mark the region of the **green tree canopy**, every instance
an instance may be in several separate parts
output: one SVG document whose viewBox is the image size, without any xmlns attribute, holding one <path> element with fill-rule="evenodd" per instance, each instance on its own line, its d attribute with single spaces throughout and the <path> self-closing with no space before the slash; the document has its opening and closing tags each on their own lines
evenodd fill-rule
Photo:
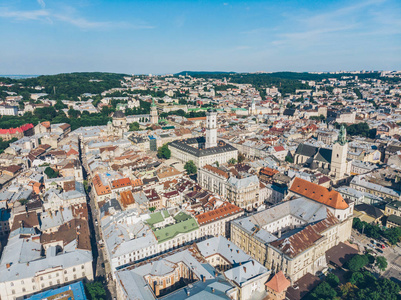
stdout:
<svg viewBox="0 0 401 300">
<path fill-rule="evenodd" d="M 54 171 L 51 167 L 47 167 L 44 172 L 48 177 L 49 178 L 57 178 L 59 174 L 57 173 L 59 172 Z"/>
<path fill-rule="evenodd" d="M 369 258 L 365 255 L 356 255 L 350 259 L 347 263 L 347 267 L 350 271 L 355 272 L 360 270 L 369 264 Z"/>
<path fill-rule="evenodd" d="M 134 123 L 129 124 L 129 131 L 136 131 L 140 130 L 140 126 L 138 122 L 132 122 Z"/>
<path fill-rule="evenodd" d="M 158 150 L 157 154 L 158 158 L 165 159 L 169 159 L 171 157 L 171 153 L 170 149 L 169 149 L 167 144 L 162 145 L 164 146 L 158 148 Z"/>
<path fill-rule="evenodd" d="M 384 271 L 386 270 L 388 263 L 387 264 L 387 259 L 383 256 L 378 256 L 376 257 L 376 261 L 375 265 L 380 269 L 378 270 Z"/>
<path fill-rule="evenodd" d="M 195 174 L 197 172 L 197 168 L 193 161 L 191 160 L 187 162 L 186 163 L 184 166 L 185 171 L 186 170 L 188 174 Z"/>
<path fill-rule="evenodd" d="M 101 282 L 96 281 L 94 282 L 90 282 L 85 284 L 85 289 L 86 295 L 89 300 L 106 300 L 106 291 L 104 287 Z"/>
</svg>

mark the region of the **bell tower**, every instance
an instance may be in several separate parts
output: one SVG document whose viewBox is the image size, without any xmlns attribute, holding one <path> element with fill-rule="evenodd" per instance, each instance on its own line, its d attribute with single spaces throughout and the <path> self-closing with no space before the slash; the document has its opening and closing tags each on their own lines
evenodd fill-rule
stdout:
<svg viewBox="0 0 401 300">
<path fill-rule="evenodd" d="M 334 143 L 332 152 L 331 167 L 331 172 L 335 177 L 337 179 L 344 177 L 344 175 L 347 171 L 347 158 L 348 144 L 346 140 L 346 131 L 344 126 L 342 125 L 339 133 L 338 140 Z"/>
</svg>

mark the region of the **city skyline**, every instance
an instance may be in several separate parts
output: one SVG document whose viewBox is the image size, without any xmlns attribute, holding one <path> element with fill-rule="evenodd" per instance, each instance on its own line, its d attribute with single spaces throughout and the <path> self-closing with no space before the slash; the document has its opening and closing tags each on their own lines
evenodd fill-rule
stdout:
<svg viewBox="0 0 401 300">
<path fill-rule="evenodd" d="M 134 74 L 163 74 L 184 71 L 225 71 L 242 72 L 307 71 L 311 72 L 349 70 L 395 70 L 401 68 L 401 15 L 401 5 L 394 0 L 359 1 L 351 4 L 345 1 L 321 1 L 317 3 L 306 1 L 287 1 L 280 3 L 269 1 L 188 1 L 151 1 L 147 2 L 86 0 L 82 1 L 33 1 L 8 1 L 0 5 L 0 26 L 5 29 L 0 35 L 4 42 L 0 52 L 0 68 L 2 74 L 52 74 L 69 72 L 98 71 Z"/>
</svg>

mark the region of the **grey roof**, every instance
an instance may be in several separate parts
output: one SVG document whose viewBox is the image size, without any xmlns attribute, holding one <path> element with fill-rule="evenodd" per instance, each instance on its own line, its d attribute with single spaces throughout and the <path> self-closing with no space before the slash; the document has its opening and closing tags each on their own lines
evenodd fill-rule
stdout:
<svg viewBox="0 0 401 300">
<path fill-rule="evenodd" d="M 155 263 L 164 270 L 157 270 L 157 274 L 161 275 L 169 273 L 171 271 L 169 266 L 181 262 L 191 268 L 195 275 L 199 278 L 205 277 L 205 283 L 201 280 L 195 282 L 180 289 L 178 289 L 162 297 L 163 300 L 172 299 L 176 300 L 181 299 L 229 299 L 225 293 L 233 288 L 223 277 L 214 277 L 214 268 L 205 263 L 201 263 L 192 253 L 188 248 L 183 250 L 176 252 L 166 257 L 161 257 L 157 260 L 155 259 L 147 264 L 135 265 L 120 270 L 116 272 L 116 277 L 123 289 L 124 296 L 130 299 L 154 300 L 155 297 L 144 276 L 155 272 Z M 215 293 L 212 293 L 212 288 L 215 288 Z M 186 293 L 189 292 L 190 298 Z"/>
<path fill-rule="evenodd" d="M 252 259 L 252 261 L 247 262 L 242 265 L 237 266 L 224 272 L 225 275 L 228 279 L 233 281 L 237 283 L 237 285 L 241 286 L 249 280 L 258 276 L 266 274 L 268 271 L 266 268 L 256 261 Z"/>
<path fill-rule="evenodd" d="M 197 243 L 197 246 L 201 254 L 206 258 L 215 254 L 219 254 L 225 258 L 229 263 L 235 265 L 249 261 L 253 258 L 246 254 L 242 249 L 238 247 L 233 243 L 222 236 L 217 236 L 219 237 L 214 237 L 201 242 Z"/>
<path fill-rule="evenodd" d="M 4 282 L 27 278 L 34 277 L 38 270 L 44 270 L 58 266 L 66 268 L 92 261 L 92 251 L 76 249 L 70 252 L 62 252 L 55 255 L 48 255 L 45 257 L 41 256 L 41 244 L 29 238 L 21 238 L 19 234 L 10 238 L 7 245 L 4 250 L 0 264 L 0 282 Z M 7 264 L 12 264 L 8 269 Z"/>
<path fill-rule="evenodd" d="M 363 204 L 356 205 L 355 208 L 356 211 L 362 211 L 366 213 L 368 215 L 376 219 L 377 219 L 383 216 L 383 212 L 378 208 L 374 206 L 367 204 L 363 203 Z"/>
<path fill-rule="evenodd" d="M 227 182 L 228 184 L 237 188 L 238 189 L 245 188 L 251 185 L 252 184 L 258 185 L 259 184 L 259 180 L 257 176 L 255 175 L 253 175 L 248 177 L 242 178 L 230 177 Z"/>
<path fill-rule="evenodd" d="M 291 215 L 300 221 L 304 225 L 321 221 L 327 217 L 327 211 L 325 206 L 302 197 L 292 200 L 283 202 L 277 205 L 257 213 L 250 216 L 237 219 L 232 221 L 233 224 L 242 228 L 246 232 L 254 236 L 261 242 L 265 244 L 272 242 L 278 239 L 277 236 L 269 232 L 269 224 L 286 216 Z"/>
<path fill-rule="evenodd" d="M 180 150 L 184 151 L 197 157 L 201 157 L 205 156 L 214 155 L 220 153 L 228 152 L 237 151 L 237 149 L 231 145 L 225 142 L 223 146 L 218 146 L 210 148 L 203 149 L 199 149 L 192 146 L 190 145 L 202 145 L 206 142 L 204 137 L 197 137 L 179 141 L 174 141 L 169 144 L 169 147 L 174 147 Z"/>
<path fill-rule="evenodd" d="M 317 147 L 310 145 L 301 143 L 297 148 L 295 154 L 297 154 L 305 156 L 312 157 L 317 153 L 318 149 Z"/>
<path fill-rule="evenodd" d="M 331 163 L 332 151 L 332 149 L 323 148 L 319 148 L 315 158 L 316 160 L 321 161 L 327 163 Z"/>
</svg>

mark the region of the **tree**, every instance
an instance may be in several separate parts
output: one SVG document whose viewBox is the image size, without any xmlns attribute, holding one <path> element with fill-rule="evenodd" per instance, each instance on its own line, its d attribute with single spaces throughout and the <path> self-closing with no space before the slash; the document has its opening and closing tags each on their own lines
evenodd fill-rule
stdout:
<svg viewBox="0 0 401 300">
<path fill-rule="evenodd" d="M 197 168 L 193 161 L 191 160 L 185 163 L 184 168 L 187 172 L 187 174 L 195 174 L 197 172 Z"/>
<path fill-rule="evenodd" d="M 106 291 L 101 282 L 96 281 L 96 282 L 85 283 L 85 288 L 86 296 L 87 296 L 89 300 L 101 300 L 106 299 Z"/>
<path fill-rule="evenodd" d="M 80 111 L 76 110 L 71 107 L 71 109 L 70 107 L 68 111 L 68 115 L 71 119 L 72 118 L 76 119 L 77 118 L 81 115 Z"/>
<path fill-rule="evenodd" d="M 329 274 L 328 274 L 326 278 L 326 282 L 329 283 L 332 288 L 336 288 L 339 284 L 340 282 L 339 278 L 335 274 L 331 273 Z"/>
<path fill-rule="evenodd" d="M 355 272 L 360 270 L 368 264 L 369 264 L 369 258 L 365 255 L 356 255 L 350 259 L 347 263 L 347 267 L 350 271 Z"/>
<path fill-rule="evenodd" d="M 150 207 L 149 210 L 150 212 L 154 212 L 156 209 L 156 207 Z"/>
<path fill-rule="evenodd" d="M 320 283 L 311 293 L 308 298 L 311 299 L 333 299 L 337 296 L 337 292 L 330 286 L 330 284 L 324 281 L 325 282 Z"/>
<path fill-rule="evenodd" d="M 285 158 L 285 161 L 291 163 L 293 163 L 294 162 L 292 157 L 287 155 Z"/>
<path fill-rule="evenodd" d="M 377 256 L 376 259 L 375 267 L 376 265 L 381 271 L 385 271 L 388 265 L 387 260 L 384 256 Z"/>
<path fill-rule="evenodd" d="M 171 153 L 170 149 L 169 149 L 167 144 L 162 145 L 164 146 L 158 148 L 157 156 L 162 159 L 169 159 L 171 157 Z"/>
<path fill-rule="evenodd" d="M 357 286 L 356 286 L 350 282 L 348 282 L 346 283 L 340 287 L 340 290 L 342 294 L 342 298 L 345 299 L 355 299 L 355 291 L 358 289 Z"/>
<path fill-rule="evenodd" d="M 48 177 L 49 178 L 57 178 L 59 174 L 58 172 L 54 171 L 51 167 L 47 167 L 44 172 Z"/>
<path fill-rule="evenodd" d="M 61 110 L 65 108 L 67 108 L 67 104 L 66 106 L 61 100 L 57 100 L 55 105 L 54 106 L 56 110 Z"/>
<path fill-rule="evenodd" d="M 138 131 L 140 128 L 140 126 L 138 122 L 134 122 L 130 124 L 129 125 L 129 131 Z"/>
<path fill-rule="evenodd" d="M 214 164 L 218 167 L 219 167 L 219 162 L 217 161 L 216 160 Z"/>
<path fill-rule="evenodd" d="M 227 162 L 230 164 L 236 164 L 237 162 L 238 161 L 234 158 L 232 158 Z"/>
<path fill-rule="evenodd" d="M 241 162 L 245 161 L 246 158 L 244 154 L 243 153 L 239 153 L 238 156 L 238 163 L 243 163 Z"/>
</svg>

